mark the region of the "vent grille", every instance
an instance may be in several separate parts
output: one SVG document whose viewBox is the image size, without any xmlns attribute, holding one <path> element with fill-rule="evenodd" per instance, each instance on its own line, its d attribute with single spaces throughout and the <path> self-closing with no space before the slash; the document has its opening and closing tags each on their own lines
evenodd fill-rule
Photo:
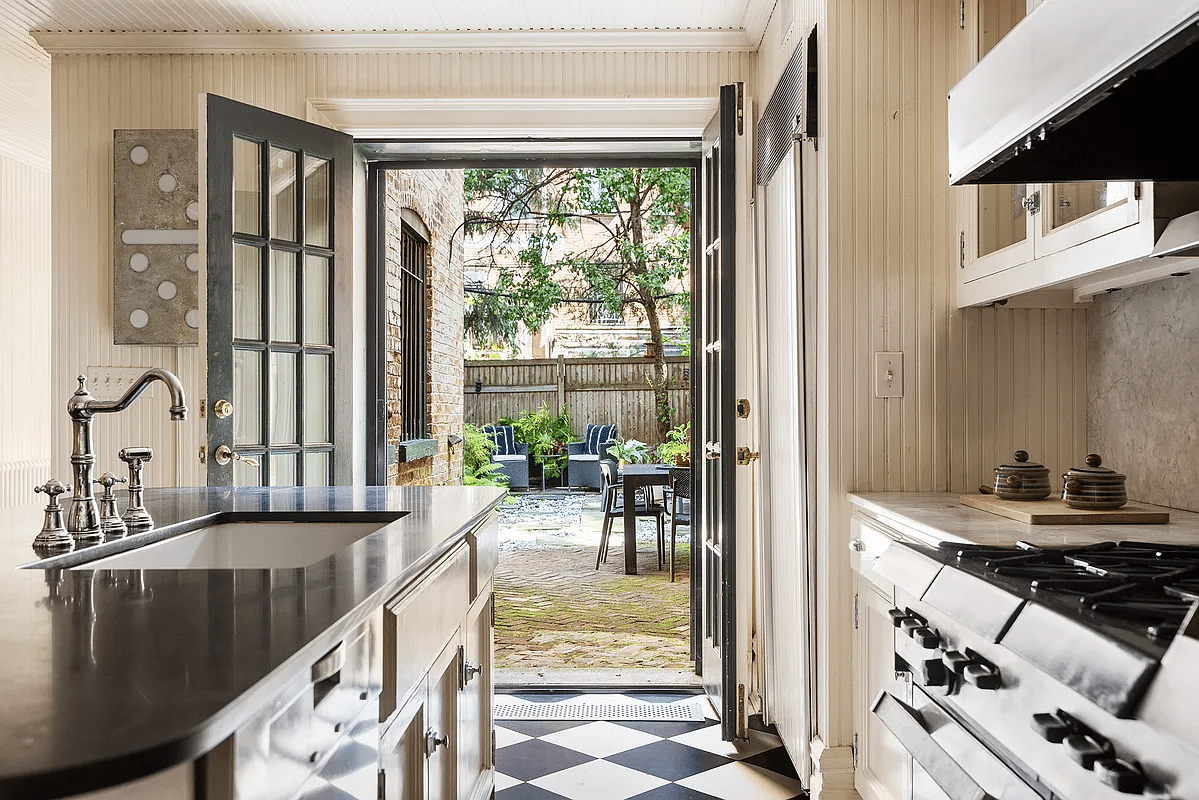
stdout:
<svg viewBox="0 0 1199 800">
<path fill-rule="evenodd" d="M 758 185 L 767 184 L 799 134 L 806 74 L 804 70 L 804 46 L 795 48 L 791 58 L 765 108 L 759 122 L 755 158 L 755 180 Z"/>
<path fill-rule="evenodd" d="M 629 721 L 704 721 L 705 717 L 698 699 L 671 703 L 638 702 L 617 698 L 611 701 L 595 700 L 569 700 L 558 702 L 536 702 L 519 699 L 497 700 L 495 704 L 495 719 L 502 720 Z"/>
</svg>

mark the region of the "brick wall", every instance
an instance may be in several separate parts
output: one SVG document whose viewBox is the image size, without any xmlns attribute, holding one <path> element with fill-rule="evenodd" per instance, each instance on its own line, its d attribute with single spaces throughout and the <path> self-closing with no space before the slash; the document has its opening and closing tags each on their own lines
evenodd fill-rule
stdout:
<svg viewBox="0 0 1199 800">
<path fill-rule="evenodd" d="M 401 209 L 413 210 L 429 231 L 426 295 L 428 362 L 426 436 L 438 441 L 437 455 L 405 463 L 391 462 L 388 467 L 388 484 L 417 485 L 460 484 L 462 472 L 462 446 L 449 447 L 448 436 L 463 433 L 463 277 L 461 232 L 457 230 L 463 219 L 463 172 L 459 170 L 391 170 L 385 174 L 385 251 L 387 263 L 387 373 L 388 443 L 401 441 L 400 399 L 402 342 L 399 334 L 399 310 L 400 289 L 399 266 Z"/>
</svg>

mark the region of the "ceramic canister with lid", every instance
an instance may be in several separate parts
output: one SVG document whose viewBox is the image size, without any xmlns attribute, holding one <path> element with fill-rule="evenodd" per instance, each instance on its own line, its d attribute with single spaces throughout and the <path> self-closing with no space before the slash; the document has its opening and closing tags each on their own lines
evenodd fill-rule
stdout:
<svg viewBox="0 0 1199 800">
<path fill-rule="evenodd" d="M 1074 467 L 1063 475 L 1063 486 L 1062 499 L 1067 506 L 1074 508 L 1093 510 L 1118 509 L 1127 503 L 1126 476 L 1101 466 L 1102 460 L 1098 454 L 1088 454 L 1085 460 L 1086 467 Z"/>
<path fill-rule="evenodd" d="M 1048 475 L 1048 468 L 1038 463 L 1029 462 L 1029 454 L 1022 449 L 1014 452 L 1014 463 L 1001 465 L 995 468 L 995 478 L 993 488 L 994 494 L 1002 499 L 1025 500 L 1036 500 L 1048 497 L 1051 491 Z"/>
</svg>

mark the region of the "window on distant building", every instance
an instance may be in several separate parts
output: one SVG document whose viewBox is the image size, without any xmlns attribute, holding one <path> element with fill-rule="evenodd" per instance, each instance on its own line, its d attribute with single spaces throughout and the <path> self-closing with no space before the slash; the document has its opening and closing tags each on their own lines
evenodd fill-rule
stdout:
<svg viewBox="0 0 1199 800">
<path fill-rule="evenodd" d="M 400 407 L 402 435 L 403 440 L 423 439 L 426 433 L 427 385 L 427 274 L 428 240 L 422 233 L 424 226 L 414 212 L 403 208 L 400 243 L 400 277 L 399 318 L 401 350 L 401 376 Z"/>
<path fill-rule="evenodd" d="M 601 303 L 595 302 L 590 305 L 591 315 L 591 323 L 599 325 L 618 326 L 624 323 L 621 315 L 613 312 Z M 597 295 L 594 299 L 599 299 Z"/>
</svg>

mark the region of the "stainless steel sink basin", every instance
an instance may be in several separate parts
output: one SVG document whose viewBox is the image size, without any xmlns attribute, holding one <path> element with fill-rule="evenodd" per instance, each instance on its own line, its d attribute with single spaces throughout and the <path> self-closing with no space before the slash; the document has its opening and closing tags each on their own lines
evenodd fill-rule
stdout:
<svg viewBox="0 0 1199 800">
<path fill-rule="evenodd" d="M 77 569 L 148 569 L 171 570 L 207 569 L 273 569 L 304 568 L 338 552 L 389 524 L 393 519 L 376 519 L 367 521 L 357 520 L 284 521 L 277 519 L 219 521 L 126 551 L 101 557 L 73 567 Z"/>
</svg>

